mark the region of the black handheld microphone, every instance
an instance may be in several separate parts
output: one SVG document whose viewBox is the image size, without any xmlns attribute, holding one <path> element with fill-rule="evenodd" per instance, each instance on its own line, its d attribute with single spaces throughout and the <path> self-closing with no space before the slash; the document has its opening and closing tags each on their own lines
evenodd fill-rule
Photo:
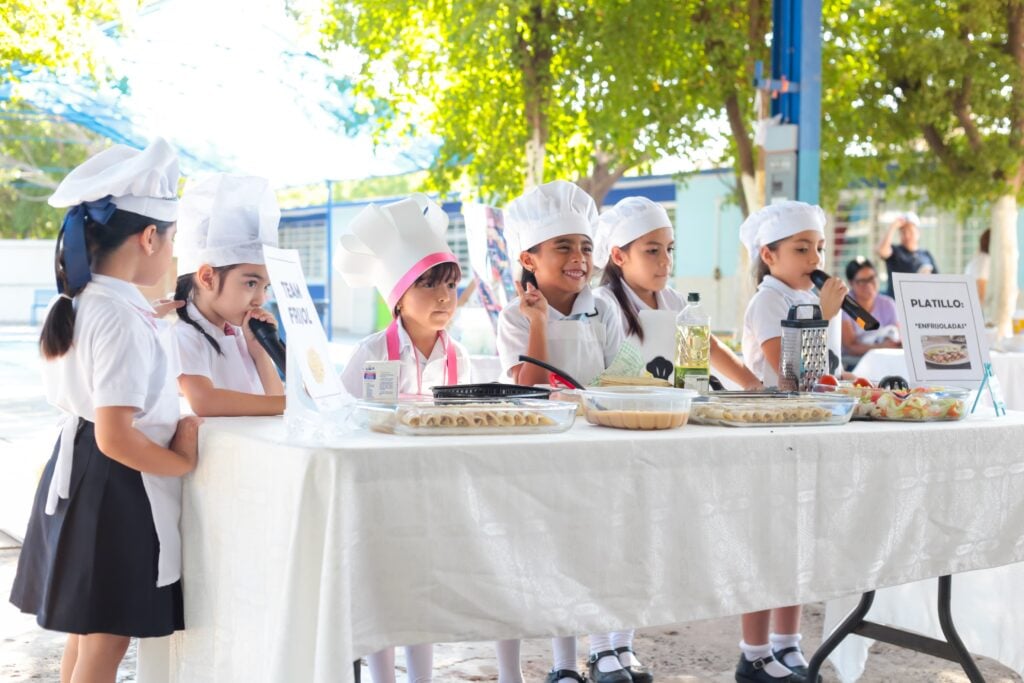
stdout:
<svg viewBox="0 0 1024 683">
<path fill-rule="evenodd" d="M 850 295 L 846 295 L 841 306 L 842 310 L 852 317 L 864 330 L 877 330 L 880 326 L 879 322 L 859 305 Z M 820 290 L 831 276 L 822 270 L 815 270 L 809 275 L 815 286 Z"/>
<path fill-rule="evenodd" d="M 249 322 L 249 326 L 256 339 L 265 350 L 282 375 L 285 376 L 286 352 L 286 346 L 277 336 L 275 327 L 269 323 L 255 318 L 250 318 Z"/>
</svg>

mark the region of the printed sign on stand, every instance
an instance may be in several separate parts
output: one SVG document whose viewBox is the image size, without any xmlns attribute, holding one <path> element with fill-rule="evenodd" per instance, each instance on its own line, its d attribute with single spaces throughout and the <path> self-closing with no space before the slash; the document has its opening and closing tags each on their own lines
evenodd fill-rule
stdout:
<svg viewBox="0 0 1024 683">
<path fill-rule="evenodd" d="M 308 290 L 297 251 L 264 246 L 265 261 L 283 324 L 287 333 L 287 377 L 286 418 L 302 412 L 328 414 L 342 410 L 351 401 L 331 363 L 327 338 Z M 296 365 L 300 373 L 292 371 Z"/>
<path fill-rule="evenodd" d="M 902 330 L 904 352 L 909 375 L 907 379 L 913 384 L 948 384 L 983 389 L 988 386 L 998 413 L 1002 402 L 992 370 L 982 311 L 974 279 L 965 275 L 926 275 L 894 273 L 893 278 L 894 297 Z"/>
</svg>

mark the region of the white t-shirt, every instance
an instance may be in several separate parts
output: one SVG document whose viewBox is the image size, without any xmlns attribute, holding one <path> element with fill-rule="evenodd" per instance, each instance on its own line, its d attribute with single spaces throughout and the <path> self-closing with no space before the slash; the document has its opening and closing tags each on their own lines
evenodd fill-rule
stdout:
<svg viewBox="0 0 1024 683">
<path fill-rule="evenodd" d="M 48 401 L 66 413 L 64 437 L 77 416 L 95 423 L 97 407 L 131 407 L 136 408 L 134 426 L 155 443 L 166 448 L 172 439 L 180 416 L 177 386 L 178 358 L 170 325 L 155 318 L 154 311 L 138 289 L 129 282 L 94 273 L 90 282 L 74 301 L 76 313 L 73 345 L 63 357 L 44 363 L 43 372 Z M 166 477 L 143 473 L 142 479 L 151 507 L 160 546 L 157 586 L 169 585 L 180 578 L 181 556 L 178 524 L 180 516 L 181 482 L 180 477 Z M 70 477 L 71 457 L 70 449 L 59 457 L 51 485 L 59 488 L 62 476 Z"/>
<path fill-rule="evenodd" d="M 655 293 L 657 309 L 653 309 L 644 302 L 624 281 L 623 288 L 628 299 L 636 311 L 653 310 L 666 310 L 678 313 L 686 307 L 686 302 L 682 295 L 672 288 L 668 287 Z M 604 302 L 612 309 L 618 311 L 624 334 L 627 327 L 626 316 L 609 285 L 603 285 L 594 290 L 594 297 Z M 631 334 L 627 339 L 639 346 L 639 341 Z"/>
<path fill-rule="evenodd" d="M 778 374 L 764 356 L 762 344 L 768 340 L 783 336 L 781 321 L 787 318 L 791 306 L 801 304 L 821 304 L 818 296 L 809 290 L 795 290 L 772 276 L 767 274 L 748 304 L 744 318 L 742 345 L 743 359 L 748 368 L 767 386 L 778 386 Z M 841 315 L 837 314 L 829 321 L 828 334 L 828 347 L 837 360 L 841 359 Z"/>
<path fill-rule="evenodd" d="M 399 318 L 398 326 L 401 367 L 399 393 L 410 395 L 429 395 L 431 387 L 458 383 L 463 384 L 472 383 L 470 358 L 465 348 L 447 334 L 448 343 L 454 345 L 458 370 L 458 378 L 447 378 L 447 355 L 445 345 L 439 337 L 427 359 L 412 343 Z M 363 380 L 364 364 L 368 361 L 388 360 L 386 329 L 363 339 L 345 366 L 341 376 L 342 384 L 351 395 L 358 398 L 363 396 Z"/>
<path fill-rule="evenodd" d="M 611 305 L 606 301 L 596 297 L 589 286 L 577 295 L 569 315 L 565 315 L 548 305 L 548 324 L 570 321 L 582 325 L 600 325 L 597 336 L 601 345 L 600 353 L 604 365 L 595 372 L 594 377 L 611 364 L 624 342 L 623 328 L 620 322 L 617 304 Z M 497 328 L 497 348 L 503 374 L 511 377 L 510 370 L 521 363 L 518 358 L 520 354 L 525 354 L 528 347 L 530 322 L 520 309 L 518 297 L 508 303 L 500 313 Z M 581 382 L 589 382 L 592 369 L 588 362 L 586 367 L 560 367 Z"/>
<path fill-rule="evenodd" d="M 990 275 L 990 255 L 979 251 L 972 258 L 965 270 L 965 274 L 976 279 L 988 280 Z"/>
<path fill-rule="evenodd" d="M 228 335 L 224 328 L 219 328 L 210 323 L 192 303 L 187 303 L 186 310 L 190 318 L 218 342 L 221 350 L 220 355 L 197 328 L 179 319 L 173 326 L 180 357 L 180 374 L 204 376 L 210 379 L 215 388 L 262 395 L 266 393 L 244 338 L 242 328 L 227 324 L 234 334 Z"/>
</svg>

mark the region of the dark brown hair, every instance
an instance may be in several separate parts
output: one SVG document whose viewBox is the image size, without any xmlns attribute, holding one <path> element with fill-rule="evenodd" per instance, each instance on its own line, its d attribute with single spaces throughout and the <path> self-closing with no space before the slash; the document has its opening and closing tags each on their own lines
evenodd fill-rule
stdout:
<svg viewBox="0 0 1024 683">
<path fill-rule="evenodd" d="M 86 214 L 84 232 L 89 267 L 92 272 L 113 252 L 128 240 L 131 236 L 142 232 L 150 225 L 154 226 L 158 234 L 163 234 L 173 225 L 174 221 L 161 221 L 117 208 L 105 224 L 98 223 Z M 58 245 L 55 257 L 55 277 L 64 293 L 50 308 L 40 334 L 39 347 L 44 358 L 48 360 L 58 358 L 67 353 L 74 341 L 75 312 L 72 300 L 86 287 L 70 290 L 65 265 L 63 235 Z"/>
<path fill-rule="evenodd" d="M 520 279 L 520 285 L 525 289 L 528 284 L 530 284 L 539 289 L 538 282 L 534 273 L 523 267 Z M 529 253 L 538 255 L 540 246 L 539 244 L 524 250 Z"/>
<path fill-rule="evenodd" d="M 990 246 L 990 229 L 985 229 L 981 234 L 979 240 L 979 246 L 982 253 L 988 254 Z"/>
<path fill-rule="evenodd" d="M 601 280 L 601 285 L 607 285 L 621 308 L 626 321 L 626 336 L 635 335 L 643 342 L 644 334 L 639 318 L 638 313 L 629 299 L 625 291 L 626 286 L 622 269 L 610 257 L 604 269 Z M 619 249 L 628 252 L 634 242 L 630 242 Z"/>
<path fill-rule="evenodd" d="M 190 302 L 195 291 L 195 273 L 182 274 L 177 278 L 174 296 L 174 300 L 179 301 Z M 176 309 L 178 318 L 197 329 L 211 345 L 219 355 L 224 355 L 218 342 L 201 327 L 198 322 L 193 319 L 187 311 L 187 305 Z M 211 268 L 218 276 L 218 294 L 222 291 L 224 284 L 224 275 L 239 266 L 239 264 Z"/>
<path fill-rule="evenodd" d="M 759 252 L 754 261 L 753 266 L 755 285 L 760 285 L 765 277 L 770 274 L 770 269 L 768 265 L 762 261 Z M 790 238 L 784 238 L 765 245 L 771 252 L 776 252 L 783 241 Z"/>
<path fill-rule="evenodd" d="M 456 263 L 450 261 L 434 265 L 418 277 L 410 287 L 410 289 L 417 286 L 434 286 L 438 284 L 453 281 L 458 282 L 461 278 L 461 267 Z M 397 318 L 400 314 L 397 302 L 392 311 L 393 318 Z"/>
</svg>

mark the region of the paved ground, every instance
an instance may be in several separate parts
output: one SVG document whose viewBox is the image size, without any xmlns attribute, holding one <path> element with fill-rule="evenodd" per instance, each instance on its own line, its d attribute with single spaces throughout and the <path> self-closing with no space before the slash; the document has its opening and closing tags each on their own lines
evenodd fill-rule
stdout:
<svg viewBox="0 0 1024 683">
<path fill-rule="evenodd" d="M 18 549 L 39 474 L 51 450 L 55 434 L 55 412 L 45 402 L 40 382 L 34 330 L 23 328 L 0 328 L 0 682 L 56 683 L 64 636 L 40 630 L 30 616 L 22 615 L 6 601 L 15 572 Z M 662 682 L 687 682 L 730 683 L 737 653 L 738 619 L 728 618 L 640 631 L 635 646 Z M 953 664 L 876 643 L 862 682 L 965 683 L 968 678 Z M 440 645 L 435 650 L 435 681 L 492 681 L 497 678 L 491 643 Z M 548 641 L 534 640 L 523 643 L 523 667 L 528 681 L 541 681 L 551 662 Z M 805 645 L 812 650 L 820 641 L 822 606 L 810 604 L 805 611 Z M 1017 675 L 992 660 L 979 659 L 982 672 L 989 683 L 1006 683 L 1022 681 Z M 135 658 L 133 646 L 122 665 L 117 681 L 134 681 Z M 335 361 L 344 357 L 353 340 L 341 339 L 331 349 Z M 831 669 L 825 670 L 826 680 L 838 680 Z"/>
</svg>

